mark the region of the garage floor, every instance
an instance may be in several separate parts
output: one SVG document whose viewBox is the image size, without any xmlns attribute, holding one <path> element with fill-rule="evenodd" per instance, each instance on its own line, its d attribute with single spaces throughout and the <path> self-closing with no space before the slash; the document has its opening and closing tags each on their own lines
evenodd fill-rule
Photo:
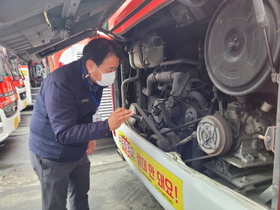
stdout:
<svg viewBox="0 0 280 210">
<path fill-rule="evenodd" d="M 120 158 L 117 153 L 115 144 L 112 138 L 98 140 L 96 152 L 90 156 L 91 164 L 91 188 L 89 192 L 89 199 L 90 209 L 95 210 L 163 210 L 161 206 L 154 198 L 140 181 L 125 161 Z M 41 199 L 40 184 L 35 173 L 31 167 L 29 157 L 28 146 L 29 122 L 32 110 L 22 111 L 22 119 L 19 127 L 5 142 L 0 148 L 0 210 L 37 210 L 41 209 Z"/>
</svg>

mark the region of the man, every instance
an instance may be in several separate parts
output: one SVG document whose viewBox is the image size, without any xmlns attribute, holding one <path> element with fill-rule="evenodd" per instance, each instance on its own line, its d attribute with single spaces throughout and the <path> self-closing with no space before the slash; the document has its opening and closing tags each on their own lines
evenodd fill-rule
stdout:
<svg viewBox="0 0 280 210">
<path fill-rule="evenodd" d="M 44 210 L 65 210 L 66 206 L 67 194 L 69 197 L 69 201 L 71 209 L 76 210 L 84 210 L 89 209 L 88 202 L 89 178 L 90 162 L 86 154 L 92 154 L 95 148 L 95 141 L 90 141 L 101 139 L 109 135 L 112 130 L 116 129 L 124 122 L 132 116 L 132 112 L 123 108 L 119 108 L 114 111 L 107 120 L 103 121 L 93 122 L 93 115 L 95 114 L 100 103 L 103 88 L 113 83 L 115 76 L 122 54 L 122 49 L 115 41 L 104 39 L 94 39 L 87 44 L 84 48 L 82 58 L 67 65 L 60 67 L 49 75 L 43 82 L 35 102 L 33 112 L 30 123 L 30 135 L 29 142 L 31 162 L 33 167 L 37 174 L 41 183 L 42 199 L 42 205 Z"/>
</svg>

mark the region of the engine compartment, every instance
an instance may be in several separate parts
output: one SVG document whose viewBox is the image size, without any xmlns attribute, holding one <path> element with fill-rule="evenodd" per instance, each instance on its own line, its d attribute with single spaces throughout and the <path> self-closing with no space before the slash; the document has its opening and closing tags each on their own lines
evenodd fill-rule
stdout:
<svg viewBox="0 0 280 210">
<path fill-rule="evenodd" d="M 264 140 L 268 129 L 272 134 L 276 124 L 277 92 L 277 85 L 271 81 L 270 63 L 268 61 L 268 53 L 265 49 L 265 39 L 256 21 L 252 2 L 239 0 L 216 1 L 198 1 L 197 5 L 189 1 L 181 1 L 172 3 L 140 23 L 124 35 L 128 42 L 123 43 L 128 55 L 127 59 L 122 65 L 121 72 L 114 85 L 114 97 L 122 100 L 115 100 L 115 105 L 128 108 L 141 117 L 138 121 L 132 118 L 127 122 L 130 127 L 150 142 L 166 152 L 176 152 L 187 165 L 239 192 L 248 195 L 254 193 L 257 197 L 271 185 L 273 172 L 273 153 Z M 275 0 L 264 1 L 269 20 L 268 37 L 275 66 L 279 66 L 279 36 L 276 32 L 279 27 L 279 6 Z M 270 200 L 262 200 L 264 204 Z"/>
</svg>

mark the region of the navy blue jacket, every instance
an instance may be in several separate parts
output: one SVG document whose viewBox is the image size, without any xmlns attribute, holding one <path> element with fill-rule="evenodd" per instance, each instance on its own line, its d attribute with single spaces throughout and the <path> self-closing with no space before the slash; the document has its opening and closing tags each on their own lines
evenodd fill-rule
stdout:
<svg viewBox="0 0 280 210">
<path fill-rule="evenodd" d="M 85 72 L 84 66 L 81 59 L 59 68 L 50 74 L 43 82 L 36 98 L 30 123 L 30 128 L 29 147 L 38 156 L 55 161 L 62 162 L 69 162 L 79 160 L 85 154 L 88 142 L 91 140 L 97 140 L 110 135 L 109 125 L 107 120 L 98 122 L 92 122 L 92 116 L 97 110 L 102 95 L 103 87 L 90 82 L 89 78 L 83 80 L 81 71 Z"/>
</svg>

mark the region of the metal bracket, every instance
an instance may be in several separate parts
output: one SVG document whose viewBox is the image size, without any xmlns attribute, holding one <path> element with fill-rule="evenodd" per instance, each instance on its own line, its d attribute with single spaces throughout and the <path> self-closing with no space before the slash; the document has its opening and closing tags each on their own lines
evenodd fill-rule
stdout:
<svg viewBox="0 0 280 210">
<path fill-rule="evenodd" d="M 269 126 L 266 131 L 265 135 L 263 136 L 264 135 L 259 135 L 259 138 L 265 141 L 264 142 L 264 143 L 267 151 L 271 151 L 276 152 L 274 151 L 275 147 L 275 142 L 276 130 L 276 126 Z"/>
<path fill-rule="evenodd" d="M 127 42 L 128 40 L 122 36 L 114 33 L 111 31 L 106 30 L 106 29 L 101 26 L 97 26 L 96 29 L 97 30 L 98 30 L 104 33 L 110 37 L 116 39 L 118 41 L 123 42 Z"/>
</svg>

